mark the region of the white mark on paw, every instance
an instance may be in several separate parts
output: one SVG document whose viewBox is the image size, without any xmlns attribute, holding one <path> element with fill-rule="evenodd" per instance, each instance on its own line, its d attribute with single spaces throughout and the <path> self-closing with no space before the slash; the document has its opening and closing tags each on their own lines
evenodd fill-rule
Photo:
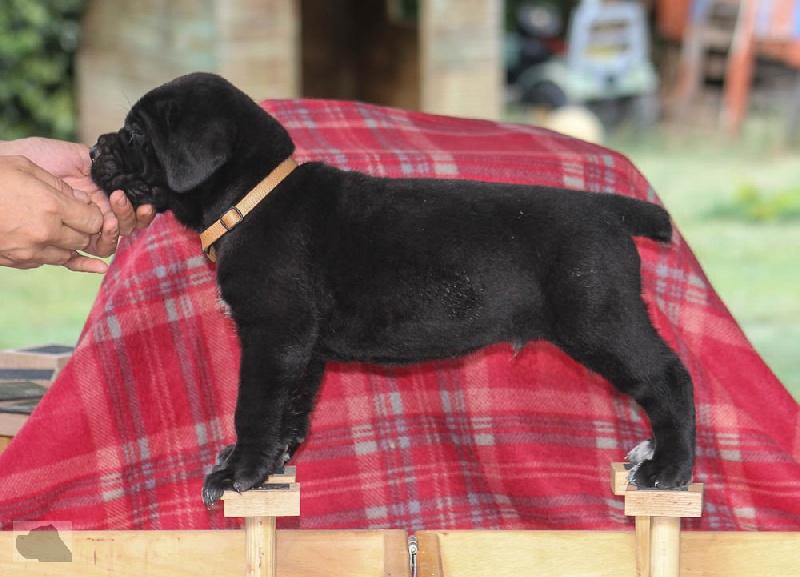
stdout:
<svg viewBox="0 0 800 577">
<path fill-rule="evenodd" d="M 635 479 L 636 473 L 643 462 L 650 460 L 653 456 L 655 449 L 654 443 L 650 439 L 640 443 L 629 452 L 626 456 L 626 460 L 630 462 L 632 466 L 628 474 L 628 481 L 635 484 Z"/>
</svg>

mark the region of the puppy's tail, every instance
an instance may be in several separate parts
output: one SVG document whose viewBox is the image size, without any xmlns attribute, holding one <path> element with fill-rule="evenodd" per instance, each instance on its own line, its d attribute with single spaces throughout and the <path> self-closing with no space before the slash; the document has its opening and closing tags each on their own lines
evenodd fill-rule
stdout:
<svg viewBox="0 0 800 577">
<path fill-rule="evenodd" d="M 600 193 L 595 196 L 600 204 L 612 212 L 618 215 L 621 223 L 632 236 L 640 236 L 663 242 L 670 242 L 673 230 L 668 212 L 656 204 L 621 195 Z"/>
</svg>

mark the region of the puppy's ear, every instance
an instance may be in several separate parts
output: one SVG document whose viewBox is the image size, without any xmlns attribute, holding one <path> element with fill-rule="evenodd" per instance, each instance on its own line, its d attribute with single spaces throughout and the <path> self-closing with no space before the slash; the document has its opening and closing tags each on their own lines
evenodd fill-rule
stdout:
<svg viewBox="0 0 800 577">
<path fill-rule="evenodd" d="M 152 139 L 153 149 L 166 174 L 168 186 L 174 191 L 180 193 L 187 192 L 205 181 L 230 159 L 233 151 L 233 124 L 222 119 L 199 118 L 184 109 L 173 99 L 156 104 L 156 114 L 162 131 L 157 138 Z"/>
</svg>

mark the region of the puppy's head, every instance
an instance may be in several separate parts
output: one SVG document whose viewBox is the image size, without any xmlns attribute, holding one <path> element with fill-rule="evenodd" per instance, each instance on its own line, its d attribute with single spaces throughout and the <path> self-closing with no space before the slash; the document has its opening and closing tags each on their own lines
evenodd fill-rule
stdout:
<svg viewBox="0 0 800 577">
<path fill-rule="evenodd" d="M 294 151 L 294 145 L 285 129 L 246 95 L 221 77 L 206 73 L 195 73 L 178 78 L 147 93 L 133 106 L 119 131 L 102 135 L 92 150 L 92 179 L 108 193 L 121 188 L 134 206 L 151 203 L 159 213 L 171 209 L 183 224 L 198 229 L 219 216 L 213 214 L 246 188 L 254 185 Z"/>
</svg>

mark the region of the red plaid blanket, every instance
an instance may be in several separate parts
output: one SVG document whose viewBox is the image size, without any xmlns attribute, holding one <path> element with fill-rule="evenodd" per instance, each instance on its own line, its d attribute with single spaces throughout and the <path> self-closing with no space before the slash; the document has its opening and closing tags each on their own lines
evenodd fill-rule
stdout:
<svg viewBox="0 0 800 577">
<path fill-rule="evenodd" d="M 302 487 L 302 517 L 282 524 L 307 528 L 517 528 L 610 529 L 627 527 L 620 500 L 609 493 L 609 466 L 649 433 L 639 407 L 551 345 L 530 343 L 515 358 L 510 346 L 498 345 L 456 361 L 392 369 L 330 364 L 312 421 L 312 433 L 295 458 Z M 231 526 L 219 510 L 205 511 L 200 495 L 203 473 L 219 449 L 232 441 L 238 350 L 232 327 L 219 308 L 213 267 L 201 253 L 199 239 L 164 214 L 134 239 L 123 243 L 105 279 L 73 357 L 20 434 L 0 457 L 0 529 L 22 520 L 68 520 L 77 529 L 198 529 Z M 693 373 L 699 428 L 696 480 L 706 484 L 705 515 L 687 525 L 708 530 L 800 530 L 800 433 L 797 405 L 753 350 L 713 290 L 685 242 L 678 234 L 670 247 L 638 239 L 645 290 L 655 324 Z M 316 101 L 270 101 L 263 105 L 286 125 L 298 145 L 298 161 L 313 159 L 381 175 L 468 178 L 562 186 L 617 193 L 657 201 L 654 191 L 626 158 L 609 150 L 528 126 L 448 118 L 351 103 Z"/>
</svg>

